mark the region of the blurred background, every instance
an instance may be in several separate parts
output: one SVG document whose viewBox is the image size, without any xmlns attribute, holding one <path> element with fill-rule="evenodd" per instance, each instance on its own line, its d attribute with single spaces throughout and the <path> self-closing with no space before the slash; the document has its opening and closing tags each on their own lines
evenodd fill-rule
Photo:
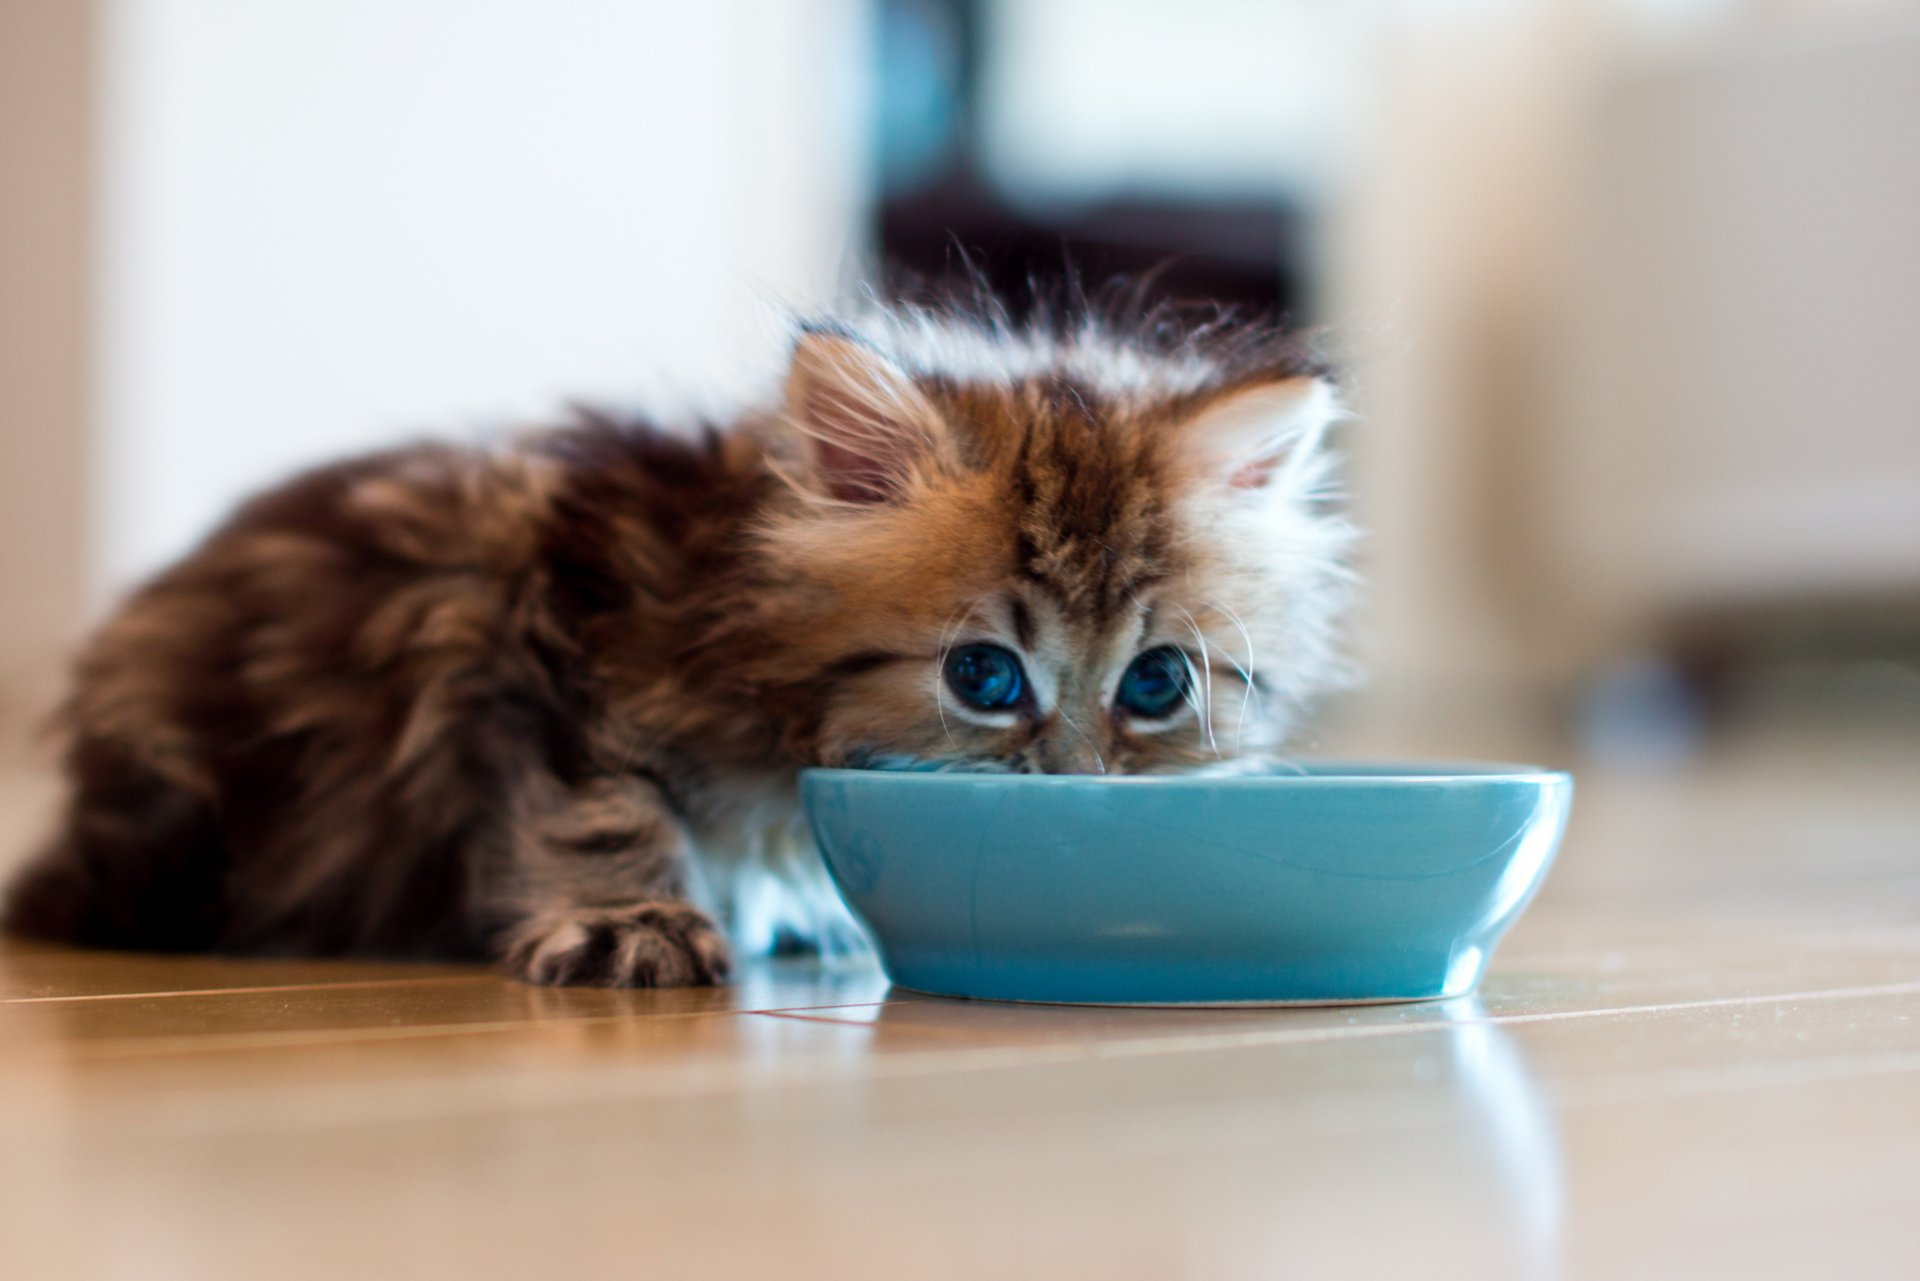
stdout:
<svg viewBox="0 0 1920 1281">
<path fill-rule="evenodd" d="M 1335 707 L 1312 747 L 1325 751 L 1545 757 L 1592 777 L 1565 877 L 1602 889 L 1638 848 L 1683 867 L 1688 822 L 1752 858 L 1845 845 L 1855 871 L 1920 859 L 1920 102 L 1920 9 L 1891 0 L 707 0 L 0 0 L 0 728 L 23 795 L 44 794 L 26 729 L 54 698 L 63 652 L 115 594 L 198 537 L 239 494 L 299 464 L 403 436 L 486 433 L 580 399 L 719 406 L 761 384 L 780 357 L 779 309 L 832 299 L 885 263 L 938 278 L 963 250 L 998 282 L 1164 270 L 1160 295 L 1279 309 L 1323 331 L 1346 364 L 1359 418 L 1343 430 L 1371 588 L 1356 634 L 1370 683 Z"/>
</svg>

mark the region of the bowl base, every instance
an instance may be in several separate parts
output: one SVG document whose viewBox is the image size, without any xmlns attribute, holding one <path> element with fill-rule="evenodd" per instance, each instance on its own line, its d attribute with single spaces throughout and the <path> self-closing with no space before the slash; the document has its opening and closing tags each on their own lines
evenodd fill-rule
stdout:
<svg viewBox="0 0 1920 1281">
<path fill-rule="evenodd" d="M 937 991 L 896 983 L 892 987 L 902 992 L 948 1000 L 1028 1005 L 1128 1009 L 1260 1009 L 1313 1008 L 1441 1002 L 1471 995 L 1472 990 L 1413 995 L 1215 1000 L 1095 1001 L 1002 996 L 980 996 Z"/>
</svg>

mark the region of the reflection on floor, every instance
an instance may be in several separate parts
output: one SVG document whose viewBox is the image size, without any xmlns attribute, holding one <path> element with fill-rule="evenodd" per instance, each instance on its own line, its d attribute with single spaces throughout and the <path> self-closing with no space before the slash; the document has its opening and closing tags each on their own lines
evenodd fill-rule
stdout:
<svg viewBox="0 0 1920 1281">
<path fill-rule="evenodd" d="M 1287 1011 L 1120 1011 L 976 1005 L 889 994 L 877 973 L 771 965 L 722 992 L 534 991 L 463 969 L 141 958 L 7 944 L 0 952 L 0 1274 L 18 1278 L 599 1275 L 1011 1277 L 1540 1276 L 1920 1276 L 1920 756 L 1864 742 L 1815 751 L 1791 739 L 1720 754 L 1681 771 L 1645 776 L 1586 771 L 1563 864 L 1473 1000 L 1433 1005 Z M 16 849 L 42 794 L 30 779 L 0 789 L 6 849 Z"/>
</svg>

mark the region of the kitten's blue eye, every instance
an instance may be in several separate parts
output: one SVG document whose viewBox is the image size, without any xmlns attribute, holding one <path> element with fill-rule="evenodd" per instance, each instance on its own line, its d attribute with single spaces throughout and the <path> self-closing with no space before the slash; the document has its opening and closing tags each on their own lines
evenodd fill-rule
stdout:
<svg viewBox="0 0 1920 1281">
<path fill-rule="evenodd" d="M 1137 716 L 1154 718 L 1165 717 L 1187 698 L 1191 670 L 1180 649 L 1168 646 L 1146 651 L 1133 661 L 1122 677 L 1116 699 L 1120 707 Z"/>
<path fill-rule="evenodd" d="M 1010 709 L 1020 702 L 1024 693 L 1025 677 L 1018 658 L 1006 648 L 990 644 L 971 644 L 954 649 L 945 662 L 944 673 L 948 685 L 963 702 L 977 709 L 993 711 Z"/>
</svg>

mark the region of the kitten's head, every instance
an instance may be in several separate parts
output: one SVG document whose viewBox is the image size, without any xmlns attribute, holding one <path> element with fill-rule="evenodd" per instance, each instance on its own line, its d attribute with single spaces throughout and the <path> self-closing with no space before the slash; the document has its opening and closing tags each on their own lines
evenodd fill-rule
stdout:
<svg viewBox="0 0 1920 1281">
<path fill-rule="evenodd" d="M 1276 750 L 1304 702 L 1338 674 L 1332 629 L 1347 594 L 1349 526 L 1325 508 L 1330 469 L 1321 436 L 1339 412 L 1333 389 L 1298 347 L 1253 326 L 1171 330 L 1164 318 L 1128 334 L 1092 320 L 1022 328 L 935 312 L 890 311 L 803 330 L 796 342 L 784 398 L 788 478 L 798 495 L 765 530 L 785 650 L 813 676 L 811 756 L 827 764 L 924 764 L 1030 772 L 1139 772 L 1178 768 Z"/>
</svg>

